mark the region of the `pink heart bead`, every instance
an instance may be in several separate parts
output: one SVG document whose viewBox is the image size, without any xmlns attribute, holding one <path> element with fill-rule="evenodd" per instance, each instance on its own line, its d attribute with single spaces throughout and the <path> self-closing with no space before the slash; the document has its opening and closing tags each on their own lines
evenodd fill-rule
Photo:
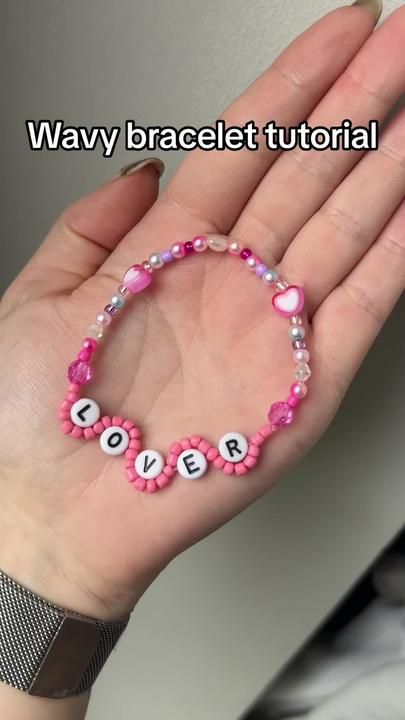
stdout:
<svg viewBox="0 0 405 720">
<path fill-rule="evenodd" d="M 300 287 L 296 286 L 290 286 L 284 291 L 273 296 L 272 302 L 274 307 L 278 313 L 285 317 L 289 317 L 300 314 L 303 309 L 305 302 L 304 290 Z"/>
<path fill-rule="evenodd" d="M 128 288 L 131 293 L 139 293 L 150 285 L 152 281 L 152 275 L 145 270 L 141 265 L 134 265 L 127 271 L 123 279 L 123 285 Z"/>
</svg>

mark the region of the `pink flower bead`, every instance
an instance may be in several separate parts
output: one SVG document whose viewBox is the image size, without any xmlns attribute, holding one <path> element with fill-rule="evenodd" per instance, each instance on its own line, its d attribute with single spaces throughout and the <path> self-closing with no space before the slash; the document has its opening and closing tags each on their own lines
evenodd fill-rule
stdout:
<svg viewBox="0 0 405 720">
<path fill-rule="evenodd" d="M 138 477 L 134 482 L 134 486 L 137 490 L 141 492 L 145 491 L 146 487 L 146 480 L 142 478 Z"/>
<path fill-rule="evenodd" d="M 198 443 L 198 448 L 203 454 L 207 454 L 211 447 L 209 442 L 205 440 L 201 440 L 199 444 Z"/>
<path fill-rule="evenodd" d="M 140 265 L 134 265 L 127 271 L 123 279 L 123 284 L 127 287 L 130 292 L 134 294 L 138 293 L 142 291 L 150 285 L 152 281 L 152 275 L 148 272 Z"/>
<path fill-rule="evenodd" d="M 169 485 L 171 481 L 171 478 L 166 475 L 162 472 L 156 479 L 156 483 L 159 488 L 162 489 Z"/>
<path fill-rule="evenodd" d="M 118 426 L 120 427 L 122 426 L 124 422 L 124 418 L 123 418 L 120 416 L 114 416 L 112 419 L 112 423 L 114 426 Z"/>
<path fill-rule="evenodd" d="M 128 468 L 127 471 L 127 478 L 130 483 L 131 483 L 135 482 L 138 478 L 138 476 L 136 472 L 133 468 L 131 469 Z"/>
<path fill-rule="evenodd" d="M 248 470 L 248 469 L 244 463 L 245 462 L 243 462 L 235 464 L 235 473 L 239 476 L 241 476 L 247 474 Z"/>
<path fill-rule="evenodd" d="M 253 457 L 252 455 L 247 455 L 243 461 L 247 469 L 252 469 L 257 465 L 258 461 L 257 457 Z"/>
<path fill-rule="evenodd" d="M 63 433 L 67 435 L 70 434 L 74 427 L 72 422 L 70 421 L 64 421 L 61 427 Z"/>
<path fill-rule="evenodd" d="M 223 472 L 227 475 L 231 475 L 234 473 L 235 469 L 235 465 L 234 463 L 226 462 L 223 468 Z"/>
<path fill-rule="evenodd" d="M 221 469 L 223 468 L 225 464 L 225 460 L 221 457 L 223 456 L 218 455 L 216 459 L 214 461 L 214 463 L 213 463 L 216 468 Z"/>
<path fill-rule="evenodd" d="M 217 448 L 212 447 L 207 451 L 207 455 L 206 456 L 208 461 L 212 462 L 216 460 L 217 459 L 219 455 L 219 450 L 218 452 Z"/>
<path fill-rule="evenodd" d="M 82 385 L 88 383 L 92 378 L 92 369 L 87 363 L 80 360 L 77 360 L 69 365 L 68 372 L 68 377 L 69 381 L 78 385 Z"/>
</svg>

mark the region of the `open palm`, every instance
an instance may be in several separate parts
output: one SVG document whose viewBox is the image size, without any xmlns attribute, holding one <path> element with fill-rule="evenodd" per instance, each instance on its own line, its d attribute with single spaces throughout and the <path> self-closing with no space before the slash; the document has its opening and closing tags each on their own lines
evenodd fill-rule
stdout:
<svg viewBox="0 0 405 720">
<path fill-rule="evenodd" d="M 400 113 L 385 131 L 378 152 L 367 154 L 294 151 L 277 157 L 263 146 L 258 152 L 191 154 L 156 203 L 158 176 L 152 165 L 113 181 L 69 209 L 55 225 L 42 247 L 6 293 L 1 306 L 2 372 L 0 376 L 1 498 L 1 567 L 15 576 L 15 556 L 18 551 L 21 580 L 56 602 L 99 617 L 119 617 L 128 612 L 151 580 L 176 554 L 232 517 L 260 495 L 319 438 L 332 418 L 361 361 L 402 292 L 405 278 L 405 162 L 405 115 Z M 120 282 L 127 267 L 146 258 L 152 252 L 205 233 L 228 234 L 257 253 L 289 281 L 302 285 L 306 290 L 312 371 L 309 396 L 298 412 L 296 422 L 268 442 L 257 469 L 245 477 L 227 477 L 212 469 L 199 483 L 176 478 L 170 488 L 151 496 L 135 492 L 125 480 L 123 459 L 103 455 L 97 441 L 87 443 L 61 435 L 55 415 L 66 388 L 65 371 L 89 325 Z M 248 436 L 264 422 L 270 404 L 286 397 L 293 369 L 285 322 L 270 310 L 270 291 L 250 275 L 236 258 L 208 252 L 200 256 L 192 256 L 155 274 L 152 287 L 131 300 L 96 359 L 94 383 L 85 393 L 97 400 L 106 414 L 130 417 L 142 428 L 144 446 L 166 453 L 172 441 L 197 432 L 214 444 L 223 433 L 234 429 Z M 242 124 L 253 119 L 259 127 L 272 118 L 280 125 L 294 125 L 308 118 L 311 125 L 337 125 L 349 116 L 355 125 L 366 125 L 370 118 L 384 119 L 405 88 L 405 11 L 400 9 L 374 35 L 372 17 L 364 7 L 350 7 L 333 12 L 304 34 L 223 115 L 228 124 Z M 23 573 L 35 557 L 35 572 Z"/>
</svg>

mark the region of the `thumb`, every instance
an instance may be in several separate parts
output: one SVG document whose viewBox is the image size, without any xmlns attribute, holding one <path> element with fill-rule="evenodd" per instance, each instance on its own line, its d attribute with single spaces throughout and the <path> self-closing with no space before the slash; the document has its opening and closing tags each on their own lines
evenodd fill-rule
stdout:
<svg viewBox="0 0 405 720">
<path fill-rule="evenodd" d="M 8 310 L 21 304 L 27 300 L 55 294 L 70 293 L 96 272 L 120 241 L 142 218 L 157 199 L 159 188 L 159 179 L 164 170 L 164 164 L 159 159 L 151 158 L 133 164 L 123 169 L 118 177 L 73 204 L 61 215 L 38 250 L 7 291 L 3 300 Z"/>
</svg>

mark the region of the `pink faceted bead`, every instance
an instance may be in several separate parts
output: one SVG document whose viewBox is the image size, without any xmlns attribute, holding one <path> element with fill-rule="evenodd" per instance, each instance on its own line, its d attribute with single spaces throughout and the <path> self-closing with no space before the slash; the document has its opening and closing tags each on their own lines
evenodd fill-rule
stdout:
<svg viewBox="0 0 405 720">
<path fill-rule="evenodd" d="M 284 402 L 277 402 L 272 405 L 268 414 L 268 420 L 270 424 L 276 427 L 282 427 L 288 425 L 292 423 L 294 418 L 294 410 L 290 407 L 288 403 Z"/>
<path fill-rule="evenodd" d="M 81 360 L 77 360 L 69 365 L 68 372 L 68 378 L 70 382 L 78 385 L 82 385 L 88 383 L 92 378 L 92 371 L 91 366 Z"/>
<path fill-rule="evenodd" d="M 128 288 L 131 293 L 136 293 L 140 292 L 149 286 L 152 281 L 152 275 L 145 270 L 141 265 L 134 265 L 127 271 L 123 279 L 123 284 Z"/>
</svg>

